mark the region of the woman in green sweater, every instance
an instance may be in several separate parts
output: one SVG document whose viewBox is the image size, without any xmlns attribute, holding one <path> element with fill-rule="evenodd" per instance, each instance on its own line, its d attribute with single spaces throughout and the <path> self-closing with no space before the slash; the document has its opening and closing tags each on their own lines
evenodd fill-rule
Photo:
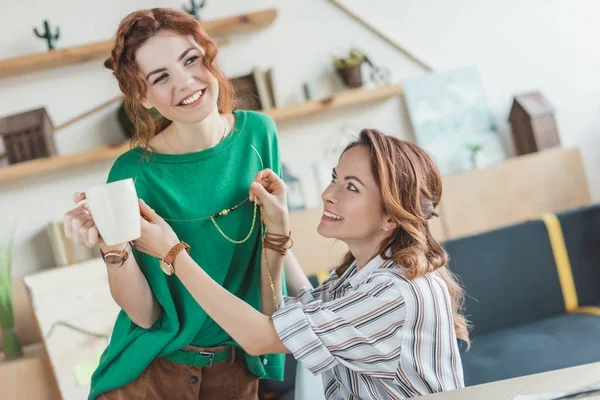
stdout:
<svg viewBox="0 0 600 400">
<path fill-rule="evenodd" d="M 274 312 L 273 295 L 282 291 L 281 284 L 274 288 L 261 266 L 261 217 L 256 205 L 248 199 L 248 187 L 259 171 L 269 167 L 279 174 L 280 164 L 275 123 L 267 116 L 256 112 L 234 111 L 234 91 L 216 62 L 217 46 L 195 19 L 184 13 L 168 9 L 150 9 L 131 13 L 120 23 L 111 56 L 104 64 L 113 72 L 125 97 L 128 112 L 136 128 L 132 149 L 118 158 L 111 169 L 107 182 L 130 178 L 134 179 L 138 196 L 163 216 L 180 238 L 191 247 L 190 254 L 217 283 L 253 307 L 269 315 Z M 82 206 L 65 213 L 65 234 L 80 244 L 91 246 L 99 245 L 106 262 L 111 294 L 121 308 L 109 343 L 92 378 L 89 399 L 257 399 L 258 378 L 282 379 L 284 356 L 280 354 L 261 356 L 249 355 L 218 325 L 203 310 L 165 264 L 126 243 L 108 247 L 99 235 L 90 211 Z M 281 262 L 282 254 L 265 248 L 266 260 L 274 264 Z M 155 121 L 149 112 L 154 107 L 163 117 Z M 78 193 L 73 200 L 77 203 L 86 197 Z M 272 295 L 261 297 L 261 290 Z"/>
</svg>

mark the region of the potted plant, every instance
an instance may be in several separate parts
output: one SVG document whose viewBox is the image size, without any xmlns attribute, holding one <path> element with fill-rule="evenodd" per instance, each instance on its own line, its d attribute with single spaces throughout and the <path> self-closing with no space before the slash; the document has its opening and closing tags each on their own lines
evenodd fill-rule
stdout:
<svg viewBox="0 0 600 400">
<path fill-rule="evenodd" d="M 333 63 L 335 70 L 342 79 L 345 85 L 350 88 L 357 88 L 363 85 L 361 70 L 361 66 L 365 60 L 365 56 L 357 50 L 352 49 L 347 57 L 338 58 L 334 58 Z"/>
<path fill-rule="evenodd" d="M 11 359 L 19 357 L 23 354 L 22 347 L 15 328 L 12 292 L 12 238 L 5 244 L 0 244 L 0 327 L 3 338 L 5 359 Z"/>
<path fill-rule="evenodd" d="M 474 144 L 470 144 L 466 146 L 468 151 L 470 152 L 470 156 L 471 168 L 474 170 L 478 168 L 477 156 L 481 151 L 484 147 L 480 144 L 476 143 Z"/>
</svg>

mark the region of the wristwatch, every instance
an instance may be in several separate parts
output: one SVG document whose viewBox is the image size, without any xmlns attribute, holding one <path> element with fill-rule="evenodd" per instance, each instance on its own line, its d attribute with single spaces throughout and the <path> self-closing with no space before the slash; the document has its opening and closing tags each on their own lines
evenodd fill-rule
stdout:
<svg viewBox="0 0 600 400">
<path fill-rule="evenodd" d="M 160 260 L 159 263 L 161 270 L 167 275 L 171 275 L 175 272 L 174 270 L 173 263 L 176 257 L 182 250 L 186 250 L 189 254 L 190 250 L 190 246 L 184 242 L 180 242 L 173 247 L 169 252 L 166 257 Z"/>
<path fill-rule="evenodd" d="M 129 257 L 128 246 L 129 248 L 129 242 L 124 249 L 120 251 L 110 251 L 104 254 L 100 248 L 100 252 L 104 261 L 106 265 L 110 267 L 115 268 L 121 267 L 124 263 Z"/>
</svg>

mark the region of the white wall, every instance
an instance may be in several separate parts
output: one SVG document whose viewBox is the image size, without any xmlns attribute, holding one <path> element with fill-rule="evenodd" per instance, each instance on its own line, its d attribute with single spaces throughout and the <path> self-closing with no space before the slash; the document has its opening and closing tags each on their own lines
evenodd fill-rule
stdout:
<svg viewBox="0 0 600 400">
<path fill-rule="evenodd" d="M 542 0 L 493 2 L 489 0 L 395 0 L 343 0 L 346 4 L 439 69 L 470 65 L 478 65 L 494 112 L 503 131 L 507 129 L 505 121 L 513 94 L 534 89 L 541 89 L 557 109 L 557 117 L 563 146 L 581 146 L 594 199 L 600 199 L 599 167 L 600 121 L 598 117 L 600 84 L 595 74 L 600 70 L 600 53 L 596 51 L 600 27 L 594 19 L 600 12 L 600 4 L 592 0 L 580 0 L 575 4 L 566 0 Z M 301 85 L 305 80 L 315 83 L 315 96 L 321 97 L 338 88 L 340 83 L 331 79 L 330 56 L 355 45 L 366 51 L 375 62 L 391 69 L 394 83 L 424 72 L 325 0 L 307 0 L 300 2 L 265 0 L 209 0 L 205 12 L 206 19 L 272 7 L 280 9 L 275 24 L 264 31 L 232 38 L 232 43 L 221 50 L 221 61 L 228 77 L 246 73 L 254 66 L 275 67 L 278 95 L 288 104 L 301 100 Z M 6 237 L 10 221 L 18 220 L 14 251 L 14 275 L 23 275 L 52 265 L 52 255 L 44 230 L 50 220 L 59 219 L 70 206 L 70 194 L 104 181 L 111 163 L 107 161 L 0 184 L 0 239 Z M 141 0 L 90 2 L 70 0 L 43 1 L 32 0 L 28 2 L 12 1 L 10 11 L 0 16 L 0 58 L 45 50 L 44 42 L 32 36 L 31 29 L 45 18 L 61 26 L 60 48 L 110 38 L 121 18 L 134 9 L 161 6 L 180 8 L 182 0 Z M 56 125 L 118 94 L 118 88 L 109 72 L 98 61 L 0 80 L 0 117 L 40 106 L 46 107 Z M 321 147 L 345 126 L 357 132 L 361 127 L 372 126 L 404 138 L 411 138 L 400 97 L 376 105 L 356 107 L 279 125 L 282 156 L 295 174 L 303 178 L 310 205 L 318 204 L 318 189 L 314 183 L 312 162 L 319 158 Z M 115 119 L 114 107 L 57 133 L 56 140 L 60 154 L 76 152 L 106 143 L 118 143 L 123 138 Z"/>
</svg>

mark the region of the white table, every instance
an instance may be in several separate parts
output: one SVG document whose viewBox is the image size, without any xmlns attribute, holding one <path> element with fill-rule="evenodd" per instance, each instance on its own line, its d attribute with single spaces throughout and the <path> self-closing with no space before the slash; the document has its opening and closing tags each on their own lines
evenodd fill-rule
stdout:
<svg viewBox="0 0 600 400">
<path fill-rule="evenodd" d="M 548 392 L 559 394 L 595 383 L 600 382 L 600 363 L 594 363 L 585 365 L 500 381 L 468 387 L 463 389 L 418 397 L 424 400 L 512 400 L 519 395 L 530 395 Z M 310 371 L 298 365 L 296 380 L 295 400 L 324 400 L 322 380 L 320 376 L 314 377 Z M 600 399 L 600 395 L 595 395 L 585 399 Z"/>
<path fill-rule="evenodd" d="M 441 393 L 420 397 L 420 399 L 427 400 L 512 400 L 518 395 L 531 395 L 546 392 L 565 392 L 595 383 L 600 382 L 600 363 L 593 363 L 580 366 L 531 375 L 505 380 L 469 387 L 459 390 Z M 600 399 L 600 395 L 587 398 L 585 399 Z"/>
<path fill-rule="evenodd" d="M 119 309 L 110 294 L 106 269 L 103 261 L 99 258 L 71 266 L 58 268 L 27 276 L 24 280 L 30 291 L 32 306 L 42 334 L 46 336 L 54 322 L 63 321 L 87 330 L 107 335 L 111 333 Z M 43 338 L 60 392 L 64 400 L 85 400 L 89 392 L 89 385 L 78 388 L 73 370 L 74 365 L 96 360 L 107 345 L 107 340 L 103 338 L 94 338 L 62 326 L 56 326 L 49 338 Z"/>
</svg>

